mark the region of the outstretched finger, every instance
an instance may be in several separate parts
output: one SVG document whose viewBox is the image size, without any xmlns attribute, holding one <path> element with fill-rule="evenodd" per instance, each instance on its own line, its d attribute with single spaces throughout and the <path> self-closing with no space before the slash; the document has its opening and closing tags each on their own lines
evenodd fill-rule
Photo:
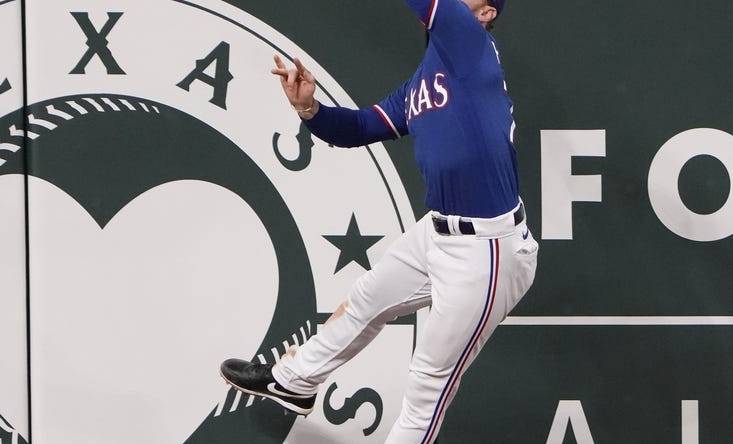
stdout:
<svg viewBox="0 0 733 444">
<path fill-rule="evenodd" d="M 298 71 L 301 75 L 304 75 L 307 70 L 306 69 L 302 62 L 297 58 L 294 58 L 293 61 Z"/>
<path fill-rule="evenodd" d="M 272 69 L 271 72 L 272 74 L 287 78 L 288 74 L 288 70 L 286 69 L 274 68 L 276 69 Z"/>
<path fill-rule="evenodd" d="M 286 67 L 279 55 L 275 54 L 274 57 L 274 61 L 278 69 L 286 69 Z"/>
<path fill-rule="evenodd" d="M 316 81 L 314 77 L 305 67 L 302 63 L 298 58 L 296 58 L 293 60 L 299 73 L 301 77 L 307 81 L 312 83 Z"/>
</svg>

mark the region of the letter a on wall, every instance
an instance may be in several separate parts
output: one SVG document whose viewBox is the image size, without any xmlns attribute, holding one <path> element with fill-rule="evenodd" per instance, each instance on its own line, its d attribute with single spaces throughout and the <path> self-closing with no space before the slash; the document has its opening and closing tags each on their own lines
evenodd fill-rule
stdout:
<svg viewBox="0 0 733 444">
<path fill-rule="evenodd" d="M 558 404 L 551 428 L 547 439 L 546 444 L 564 444 L 568 426 L 571 425 L 575 440 L 579 444 L 594 444 L 590 429 L 580 401 L 576 400 L 561 400 Z"/>
</svg>

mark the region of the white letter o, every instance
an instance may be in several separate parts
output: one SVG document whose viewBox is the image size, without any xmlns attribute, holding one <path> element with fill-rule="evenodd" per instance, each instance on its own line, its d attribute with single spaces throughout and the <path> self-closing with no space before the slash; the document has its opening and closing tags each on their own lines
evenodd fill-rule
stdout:
<svg viewBox="0 0 733 444">
<path fill-rule="evenodd" d="M 704 242 L 720 240 L 733 234 L 733 201 L 730 197 L 733 193 L 733 135 L 719 130 L 702 128 L 689 130 L 676 135 L 663 145 L 654 157 L 650 167 L 648 179 L 648 191 L 652 207 L 660 221 L 675 234 L 691 240 Z M 692 212 L 683 202 L 679 192 L 678 181 L 682 168 L 689 160 L 698 155 L 710 155 L 722 162 L 731 178 L 731 189 L 727 202 L 717 211 L 711 214 L 703 215 Z"/>
</svg>

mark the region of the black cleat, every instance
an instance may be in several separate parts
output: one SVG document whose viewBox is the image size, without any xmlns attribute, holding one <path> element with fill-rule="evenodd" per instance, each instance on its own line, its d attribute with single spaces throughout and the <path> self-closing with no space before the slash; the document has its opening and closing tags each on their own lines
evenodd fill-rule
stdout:
<svg viewBox="0 0 733 444">
<path fill-rule="evenodd" d="M 220 373 L 225 380 L 236 389 L 247 394 L 265 397 L 274 401 L 294 413 L 307 416 L 313 411 L 316 395 L 306 395 L 294 393 L 282 387 L 273 377 L 271 371 L 273 364 L 265 364 L 253 363 L 238 359 L 228 359 L 220 365 Z"/>
</svg>

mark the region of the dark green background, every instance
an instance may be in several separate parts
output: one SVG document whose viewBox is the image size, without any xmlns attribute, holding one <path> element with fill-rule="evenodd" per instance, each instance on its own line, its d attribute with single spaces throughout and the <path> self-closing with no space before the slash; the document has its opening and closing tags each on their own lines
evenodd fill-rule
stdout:
<svg viewBox="0 0 733 444">
<path fill-rule="evenodd" d="M 677 236 L 663 226 L 651 209 L 646 187 L 649 165 L 657 150 L 674 135 L 691 128 L 707 127 L 733 132 L 733 102 L 730 96 L 733 73 L 733 3 L 727 0 L 614 2 L 509 0 L 496 32 L 515 109 L 523 197 L 528 207 L 530 224 L 538 239 L 541 233 L 540 129 L 606 129 L 607 158 L 575 159 L 574 174 L 603 174 L 603 202 L 574 204 L 574 241 L 542 241 L 538 274 L 534 287 L 513 315 L 733 315 L 733 239 L 707 243 L 692 242 Z M 596 443 L 680 443 L 680 402 L 684 399 L 700 399 L 700 436 L 703 443 L 733 443 L 733 360 L 731 327 L 502 327 L 467 375 L 441 432 L 441 443 L 544 443 L 559 399 L 581 399 Z M 369 106 L 411 75 L 421 56 L 424 40 L 421 26 L 400 0 L 276 2 L 257 0 L 229 0 L 287 35 L 322 64 L 361 106 Z M 683 199 L 693 210 L 714 212 L 727 198 L 730 178 L 718 161 L 701 157 L 687 164 L 679 181 Z M 422 183 L 412 157 L 410 139 L 385 143 L 406 185 L 417 217 L 424 214 Z"/>
</svg>

